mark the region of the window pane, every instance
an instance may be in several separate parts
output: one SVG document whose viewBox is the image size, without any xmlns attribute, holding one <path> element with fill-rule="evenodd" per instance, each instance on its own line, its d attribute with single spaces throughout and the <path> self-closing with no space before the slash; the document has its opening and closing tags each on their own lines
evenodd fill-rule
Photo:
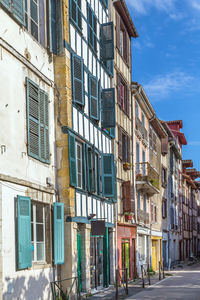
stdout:
<svg viewBox="0 0 200 300">
<path fill-rule="evenodd" d="M 36 245 L 37 249 L 37 261 L 44 261 L 45 257 L 44 259 L 44 243 L 37 243 L 37 247 Z"/>
<path fill-rule="evenodd" d="M 34 244 L 32 242 L 32 261 L 34 261 Z"/>
<path fill-rule="evenodd" d="M 31 33 L 36 40 L 38 40 L 38 27 L 31 19 Z"/>
<path fill-rule="evenodd" d="M 36 2 L 32 0 L 31 3 L 31 17 L 37 24 L 38 22 L 38 8 L 36 3 L 34 3 Z"/>
<path fill-rule="evenodd" d="M 43 208 L 44 206 L 40 204 L 37 204 L 36 207 L 36 222 L 43 223 Z"/>
<path fill-rule="evenodd" d="M 33 225 L 32 221 L 31 223 L 31 241 L 35 240 L 34 239 Z"/>
<path fill-rule="evenodd" d="M 31 203 L 31 223 L 33 220 L 33 205 Z"/>
<path fill-rule="evenodd" d="M 36 241 L 39 242 L 45 241 L 44 240 L 44 236 L 43 225 L 41 224 L 36 224 Z"/>
</svg>

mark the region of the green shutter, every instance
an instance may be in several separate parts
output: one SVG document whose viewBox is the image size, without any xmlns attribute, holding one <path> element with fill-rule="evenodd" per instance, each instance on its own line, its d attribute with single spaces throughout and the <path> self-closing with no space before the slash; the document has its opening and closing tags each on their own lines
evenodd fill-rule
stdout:
<svg viewBox="0 0 200 300">
<path fill-rule="evenodd" d="M 109 286 L 110 268 L 110 257 L 109 240 L 109 236 L 108 227 L 106 227 L 106 233 L 103 237 L 103 272 L 103 278 L 104 286 L 107 287 Z"/>
<path fill-rule="evenodd" d="M 101 42 L 101 58 L 103 61 L 112 60 L 114 59 L 114 47 L 113 30 L 113 22 L 108 22 L 110 23 L 102 24 L 101 27 L 101 32 L 100 36 Z"/>
<path fill-rule="evenodd" d="M 94 150 L 87 145 L 87 170 L 88 186 L 88 191 L 91 192 L 95 192 L 95 154 Z"/>
<path fill-rule="evenodd" d="M 114 159 L 113 154 L 102 154 L 102 183 L 103 189 L 102 193 L 104 197 L 108 197 L 113 198 L 114 196 Z"/>
<path fill-rule="evenodd" d="M 29 197 L 19 196 L 18 194 L 17 199 L 17 251 L 17 267 L 20 271 L 20 269 L 24 269 L 32 266 L 32 262 L 31 241 L 31 201 Z"/>
<path fill-rule="evenodd" d="M 117 202 L 117 165 L 118 164 L 114 163 L 114 196 L 113 201 L 116 202 Z"/>
<path fill-rule="evenodd" d="M 13 4 L 12 5 L 12 11 L 16 19 L 22 24 L 24 24 L 24 18 L 25 14 L 24 9 L 24 0 L 12 0 Z"/>
<path fill-rule="evenodd" d="M 28 79 L 27 80 L 27 116 L 28 144 L 28 154 L 33 157 L 37 159 L 39 159 L 40 154 L 39 145 L 40 144 L 39 137 L 40 133 L 39 132 L 39 99 L 38 94 L 39 96 L 39 90 L 38 86 Z"/>
<path fill-rule="evenodd" d="M 89 80 L 89 84 L 90 104 L 90 117 L 96 120 L 99 120 L 99 109 L 98 92 L 98 83 L 97 78 L 91 75 L 90 74 Z"/>
<path fill-rule="evenodd" d="M 113 88 L 109 88 L 111 89 L 103 89 L 102 92 L 102 127 L 105 128 L 111 128 L 115 127 L 115 89 Z"/>
<path fill-rule="evenodd" d="M 40 157 L 43 162 L 49 162 L 49 130 L 48 125 L 49 123 L 48 118 L 49 120 L 48 103 L 48 96 L 44 91 L 40 89 L 39 92 L 39 96 L 40 114 Z"/>
<path fill-rule="evenodd" d="M 64 203 L 56 203 L 58 202 L 54 203 L 54 264 L 64 264 Z"/>
<path fill-rule="evenodd" d="M 83 59 L 80 57 L 74 54 L 72 56 L 72 73 L 73 81 L 72 79 L 73 97 L 73 101 L 81 105 L 84 105 L 84 74 L 83 63 Z"/>
<path fill-rule="evenodd" d="M 0 4 L 2 4 L 6 9 L 11 10 L 11 0 L 0 0 Z"/>
<path fill-rule="evenodd" d="M 75 187 L 77 186 L 76 169 L 76 157 L 75 140 L 75 136 L 71 133 L 69 131 L 68 136 L 68 141 L 69 159 L 70 177 L 70 184 Z"/>
</svg>

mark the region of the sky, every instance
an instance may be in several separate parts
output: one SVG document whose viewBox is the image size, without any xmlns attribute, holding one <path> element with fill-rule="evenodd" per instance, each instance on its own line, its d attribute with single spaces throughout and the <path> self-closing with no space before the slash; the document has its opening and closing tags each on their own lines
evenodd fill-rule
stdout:
<svg viewBox="0 0 200 300">
<path fill-rule="evenodd" d="M 163 120 L 183 120 L 183 130 L 188 144 L 183 147 L 183 159 L 193 159 L 195 167 L 200 171 L 200 65 L 200 0 L 125 0 L 137 31 L 139 35 L 137 39 L 132 39 L 132 80 L 136 81 L 142 85 L 159 118 Z"/>
</svg>

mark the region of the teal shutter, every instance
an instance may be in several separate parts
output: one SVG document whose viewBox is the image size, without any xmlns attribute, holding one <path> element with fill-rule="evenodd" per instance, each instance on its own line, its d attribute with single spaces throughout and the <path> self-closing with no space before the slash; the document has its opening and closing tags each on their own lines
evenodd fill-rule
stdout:
<svg viewBox="0 0 200 300">
<path fill-rule="evenodd" d="M 113 128 L 110 128 L 110 135 L 114 140 L 115 136 L 115 127 L 111 127 Z"/>
<path fill-rule="evenodd" d="M 72 56 L 72 74 L 73 80 L 72 80 L 73 100 L 76 104 L 77 103 L 81 105 L 84 105 L 84 74 L 83 63 L 83 59 L 80 57 L 74 54 Z"/>
<path fill-rule="evenodd" d="M 32 262 L 31 241 L 31 201 L 29 197 L 19 196 L 18 194 L 17 199 L 17 247 L 18 245 L 17 254 L 17 266 L 18 270 L 28 268 L 32 266 Z"/>
<path fill-rule="evenodd" d="M 76 160 L 75 137 L 72 133 L 69 132 L 68 135 L 68 141 L 69 159 L 70 177 L 70 184 L 75 187 L 77 186 L 76 169 Z"/>
<path fill-rule="evenodd" d="M 113 201 L 116 202 L 117 202 L 117 165 L 118 164 L 114 163 L 114 196 Z"/>
<path fill-rule="evenodd" d="M 95 155 L 94 150 L 87 145 L 87 170 L 88 186 L 88 191 L 91 192 L 95 192 Z"/>
<path fill-rule="evenodd" d="M 102 154 L 102 183 L 103 189 L 102 193 L 104 197 L 108 197 L 113 198 L 114 196 L 114 161 L 113 154 Z"/>
<path fill-rule="evenodd" d="M 108 227 L 106 227 L 106 233 L 103 237 L 103 278 L 104 286 L 107 287 L 109 286 L 110 268 L 110 259 L 109 242 L 109 236 Z"/>
<path fill-rule="evenodd" d="M 111 89 L 103 89 L 102 92 L 102 127 L 105 128 L 110 128 L 115 127 L 115 89 L 113 88 L 109 88 Z"/>
<path fill-rule="evenodd" d="M 90 117 L 96 120 L 99 120 L 99 109 L 98 92 L 98 83 L 97 78 L 91 75 L 89 77 L 89 85 L 90 103 Z"/>
<path fill-rule="evenodd" d="M 54 264 L 64 264 L 64 203 L 60 203 L 56 202 L 55 204 L 54 202 Z"/>
<path fill-rule="evenodd" d="M 39 159 L 40 152 L 39 147 L 40 142 L 39 139 L 39 99 L 38 94 L 39 96 L 39 90 L 38 86 L 28 79 L 27 80 L 27 116 L 28 144 L 28 154 L 33 157 L 37 159 Z"/>
<path fill-rule="evenodd" d="M 6 9 L 11 10 L 11 0 L 0 0 L 0 2 Z"/>
<path fill-rule="evenodd" d="M 101 45 L 101 58 L 103 61 L 112 60 L 114 59 L 114 47 L 113 30 L 113 22 L 108 22 L 110 23 L 102 24 L 101 27 L 100 35 Z"/>
<path fill-rule="evenodd" d="M 12 3 L 13 3 L 12 6 L 12 11 L 16 19 L 22 24 L 24 24 L 24 18 L 25 14 L 24 9 L 24 0 L 13 0 Z"/>
</svg>

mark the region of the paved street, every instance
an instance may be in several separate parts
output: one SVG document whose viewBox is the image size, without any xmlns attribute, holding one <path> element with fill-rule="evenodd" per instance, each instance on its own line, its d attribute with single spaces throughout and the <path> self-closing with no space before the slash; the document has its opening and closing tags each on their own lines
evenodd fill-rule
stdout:
<svg viewBox="0 0 200 300">
<path fill-rule="evenodd" d="M 130 297 L 127 299 L 160 299 L 158 300 L 167 299 L 185 299 L 189 300 L 191 299 L 196 300 L 200 300 L 200 264 L 195 264 L 194 266 L 188 267 L 183 270 L 177 270 L 173 272 L 174 276 L 168 277 L 152 286 L 146 288 L 141 292 L 137 293 L 137 294 Z"/>
</svg>

